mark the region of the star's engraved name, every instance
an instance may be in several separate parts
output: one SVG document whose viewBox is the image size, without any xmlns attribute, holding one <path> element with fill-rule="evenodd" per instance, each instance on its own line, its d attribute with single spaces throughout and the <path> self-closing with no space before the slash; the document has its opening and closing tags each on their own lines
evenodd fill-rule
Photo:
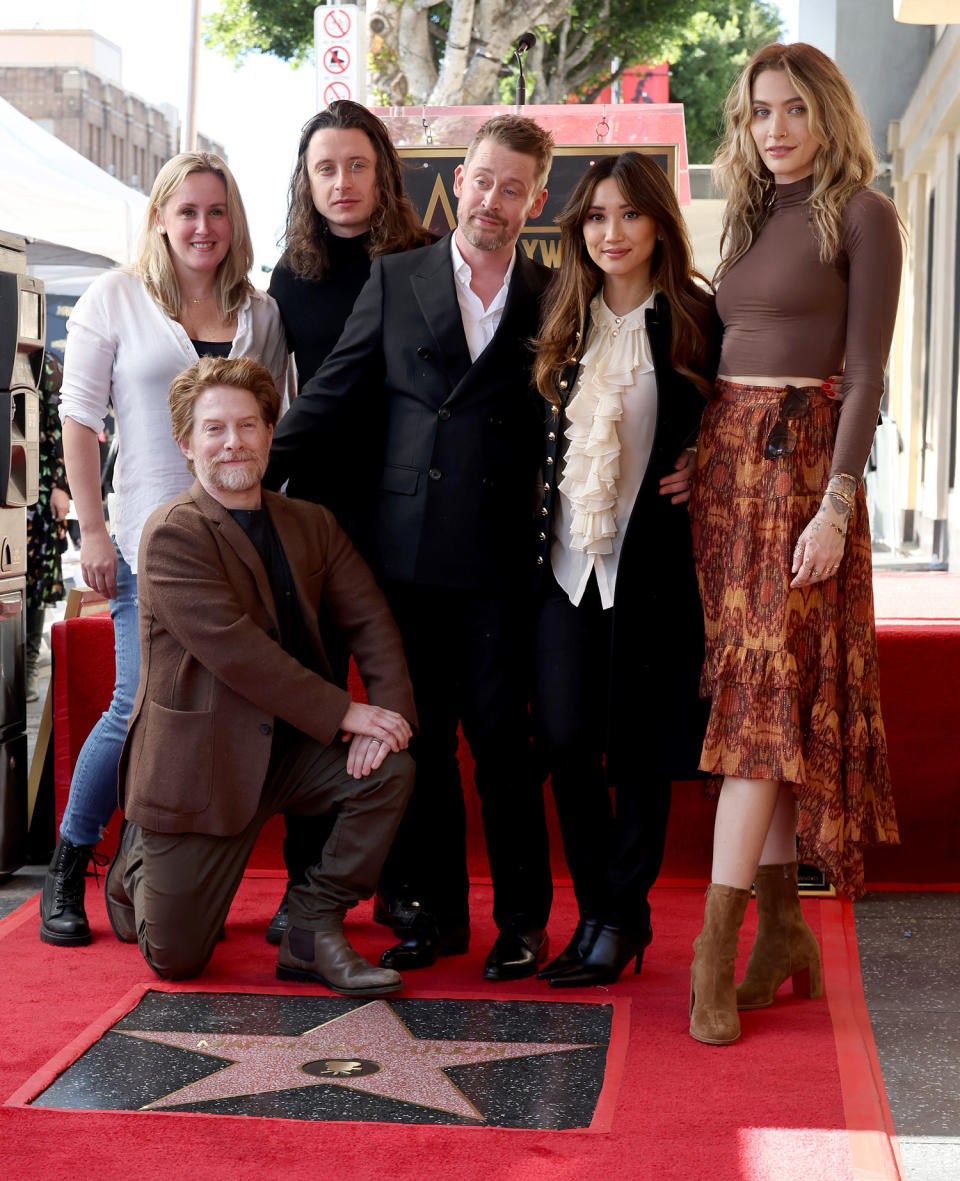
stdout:
<svg viewBox="0 0 960 1181">
<path fill-rule="evenodd" d="M 450 1043 L 433 1043 L 421 1041 L 413 1044 L 399 1044 L 389 1045 L 384 1048 L 389 1052 L 411 1056 L 428 1056 L 432 1054 L 468 1054 L 474 1058 L 478 1055 L 485 1055 L 489 1057 L 504 1057 L 508 1051 L 502 1046 L 494 1045 L 473 1045 L 462 1048 Z"/>
<path fill-rule="evenodd" d="M 275 1041 L 269 1041 L 262 1037 L 254 1040 L 238 1037 L 218 1037 L 209 1035 L 206 1039 L 198 1043 L 198 1047 L 210 1050 L 260 1050 L 269 1049 L 290 1050 L 293 1039 L 283 1039 Z"/>
<path fill-rule="evenodd" d="M 408 1056 L 429 1056 L 434 1054 L 481 1055 L 491 1058 L 505 1057 L 506 1049 L 499 1044 L 473 1045 L 462 1048 L 451 1043 L 422 1041 L 411 1043 L 395 1043 L 384 1046 L 374 1047 L 369 1043 L 343 1043 L 333 1047 L 321 1042 L 307 1042 L 293 1038 L 270 1041 L 260 1037 L 254 1040 L 233 1036 L 208 1036 L 197 1046 L 211 1052 L 245 1050 L 289 1050 L 292 1042 L 296 1040 L 299 1049 L 314 1051 L 320 1056 L 332 1053 L 348 1057 L 363 1057 L 364 1053 L 376 1048 L 379 1054 L 389 1053 Z"/>
</svg>

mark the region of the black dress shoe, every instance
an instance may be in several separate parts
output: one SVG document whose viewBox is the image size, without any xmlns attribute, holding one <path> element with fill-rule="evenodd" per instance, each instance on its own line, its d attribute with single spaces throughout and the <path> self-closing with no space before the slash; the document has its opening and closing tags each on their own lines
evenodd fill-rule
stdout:
<svg viewBox="0 0 960 1181">
<path fill-rule="evenodd" d="M 422 921 L 402 935 L 401 941 L 383 952 L 379 961 L 382 967 L 399 971 L 432 966 L 438 956 L 452 956 L 466 953 L 469 947 L 470 926 L 459 926 L 441 933 L 434 919 L 423 916 Z"/>
<path fill-rule="evenodd" d="M 277 910 L 268 924 L 265 935 L 266 941 L 273 945 L 279 945 L 289 924 L 288 897 L 291 886 L 288 884 Z"/>
<path fill-rule="evenodd" d="M 564 950 L 537 973 L 537 979 L 548 980 L 582 964 L 584 958 L 589 951 L 602 925 L 598 919 L 581 918 L 570 941 Z"/>
<path fill-rule="evenodd" d="M 552 977 L 549 982 L 551 987 L 564 988 L 611 984 L 615 982 L 630 959 L 634 959 L 634 974 L 640 974 L 645 949 L 651 943 L 653 935 L 650 925 L 642 932 L 629 931 L 608 925 L 601 925 L 589 950 L 580 963 L 561 974 Z"/>
<path fill-rule="evenodd" d="M 549 942 L 546 931 L 538 928 L 521 929 L 509 927 L 500 932 L 486 960 L 483 971 L 483 979 L 502 981 L 520 979 L 534 975 L 547 958 Z"/>
<path fill-rule="evenodd" d="M 375 922 L 392 928 L 399 938 L 411 929 L 421 924 L 428 915 L 421 902 L 412 894 L 388 895 L 378 891 L 374 898 L 373 917 Z"/>
</svg>

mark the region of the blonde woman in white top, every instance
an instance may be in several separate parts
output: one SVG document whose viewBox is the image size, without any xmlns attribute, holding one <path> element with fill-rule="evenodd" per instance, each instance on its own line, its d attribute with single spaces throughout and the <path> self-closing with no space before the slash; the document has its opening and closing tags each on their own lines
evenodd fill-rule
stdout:
<svg viewBox="0 0 960 1181">
<path fill-rule="evenodd" d="M 177 155 L 163 166 L 153 186 L 137 259 L 129 270 L 111 272 L 96 280 L 78 302 L 69 320 L 61 401 L 64 458 L 81 531 L 81 573 L 87 585 L 110 597 L 115 639 L 116 683 L 111 703 L 86 740 L 78 758 L 53 860 L 46 874 L 41 897 L 41 940 L 72 947 L 91 942 L 84 906 L 84 875 L 95 846 L 116 805 L 117 765 L 140 674 L 136 589 L 137 548 L 144 521 L 153 510 L 193 482 L 171 432 L 168 398 L 171 381 L 201 355 L 248 356 L 265 365 L 282 393 L 286 362 L 286 343 L 274 300 L 252 288 L 247 276 L 254 259 L 245 215 L 235 181 L 223 161 L 207 153 L 193 152 Z M 99 434 L 111 405 L 119 444 L 106 527 L 101 500 Z"/>
<path fill-rule="evenodd" d="M 534 375 L 547 404 L 544 497 L 540 528 L 542 592 L 537 639 L 537 719 L 581 919 L 566 950 L 540 973 L 554 988 L 613 983 L 632 958 L 637 973 L 652 935 L 647 895 L 662 861 L 672 778 L 692 773 L 698 757 L 704 716 L 697 695 L 703 632 L 686 509 L 684 448 L 696 434 L 715 352 L 712 295 L 694 281 L 689 246 L 676 198 L 663 170 L 650 158 L 627 152 L 591 164 L 560 216 L 562 262 L 548 291 Z M 616 807 L 611 806 L 609 786 L 616 786 Z"/>
</svg>

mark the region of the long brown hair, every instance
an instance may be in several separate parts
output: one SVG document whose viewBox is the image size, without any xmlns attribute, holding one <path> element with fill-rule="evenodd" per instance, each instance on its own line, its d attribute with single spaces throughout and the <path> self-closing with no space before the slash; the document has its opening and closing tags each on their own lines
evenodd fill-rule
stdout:
<svg viewBox="0 0 960 1181">
<path fill-rule="evenodd" d="M 145 214 L 137 256 L 130 269 L 140 279 L 155 302 L 173 319 L 178 319 L 182 309 L 182 298 L 167 239 L 157 228 L 157 214 L 174 195 L 189 175 L 206 172 L 219 177 L 225 185 L 227 213 L 231 228 L 230 246 L 227 254 L 217 269 L 214 288 L 220 312 L 225 320 L 233 319 L 253 288 L 247 276 L 253 264 L 253 251 L 245 213 L 237 185 L 229 169 L 220 157 L 209 153 L 195 151 L 181 153 L 173 157 L 162 166 L 154 182 Z"/>
<path fill-rule="evenodd" d="M 651 260 L 650 279 L 666 300 L 671 312 L 671 365 L 708 394 L 712 384 L 702 375 L 707 363 L 708 332 L 713 297 L 695 281 L 708 282 L 693 269 L 691 249 L 677 199 L 663 169 L 649 157 L 633 152 L 597 159 L 583 175 L 555 222 L 561 227 L 561 263 L 548 288 L 541 330 L 535 343 L 537 352 L 532 375 L 539 392 L 556 407 L 561 403 L 556 389 L 556 374 L 571 362 L 585 329 L 590 301 L 602 286 L 603 273 L 589 257 L 582 230 L 597 185 L 608 177 L 615 180 L 623 197 L 636 211 L 654 219 L 659 239 Z"/>
<path fill-rule="evenodd" d="M 766 70 L 783 70 L 807 108 L 809 132 L 820 144 L 813 161 L 813 186 L 810 201 L 810 220 L 819 241 L 821 262 L 832 263 L 839 251 L 843 210 L 850 197 L 870 184 L 875 172 L 875 157 L 869 126 L 853 90 L 835 63 L 817 48 L 806 43 L 774 44 L 758 49 L 734 83 L 725 102 L 725 134 L 714 160 L 715 178 L 726 199 L 721 242 L 722 259 L 714 278 L 718 281 L 749 248 L 770 213 L 776 188 L 773 176 L 762 161 L 751 131 L 753 113 L 752 92 L 757 77 Z"/>
<path fill-rule="evenodd" d="M 309 120 L 302 130 L 296 163 L 290 182 L 287 218 L 284 236 L 286 260 L 294 274 L 303 279 L 321 280 L 329 271 L 329 259 L 325 240 L 326 220 L 317 210 L 313 202 L 307 171 L 306 155 L 312 137 L 320 130 L 359 130 L 365 134 L 375 153 L 378 200 L 371 216 L 368 251 L 371 258 L 384 254 L 405 251 L 431 242 L 434 238 L 420 222 L 412 204 L 404 192 L 402 164 L 384 124 L 363 106 L 350 100 L 337 100 Z"/>
</svg>

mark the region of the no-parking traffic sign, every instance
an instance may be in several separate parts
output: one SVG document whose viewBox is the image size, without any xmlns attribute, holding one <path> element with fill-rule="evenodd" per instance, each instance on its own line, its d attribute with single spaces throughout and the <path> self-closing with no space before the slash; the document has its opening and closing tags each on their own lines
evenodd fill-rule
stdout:
<svg viewBox="0 0 960 1181">
<path fill-rule="evenodd" d="M 338 99 L 350 99 L 363 103 L 365 95 L 365 52 L 366 40 L 362 26 L 362 11 L 357 4 L 322 6 L 315 9 L 314 26 L 317 69 L 317 89 L 318 105 L 323 108 Z"/>
</svg>

